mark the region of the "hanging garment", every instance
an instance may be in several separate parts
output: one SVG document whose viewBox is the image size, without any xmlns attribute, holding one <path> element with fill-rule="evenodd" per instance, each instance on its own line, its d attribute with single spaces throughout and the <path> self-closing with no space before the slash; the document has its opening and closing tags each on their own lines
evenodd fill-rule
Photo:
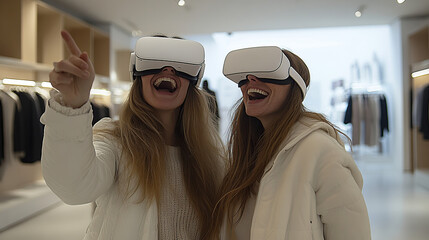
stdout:
<svg viewBox="0 0 429 240">
<path fill-rule="evenodd" d="M 363 100 L 364 98 L 364 108 L 365 136 L 364 141 L 365 145 L 370 146 L 375 146 L 379 143 L 380 125 L 380 114 L 379 95 L 365 94 Z"/>
<path fill-rule="evenodd" d="M 388 115 L 387 102 L 386 98 L 384 94 L 381 94 L 379 98 L 380 110 L 380 137 L 384 137 L 384 133 L 385 131 L 389 132 L 389 124 Z"/>
<path fill-rule="evenodd" d="M 33 97 L 29 93 L 21 91 L 14 91 L 18 96 L 21 103 L 22 111 L 21 119 L 19 120 L 20 124 L 23 124 L 23 131 L 25 135 L 23 142 L 24 146 L 25 156 L 20 158 L 21 162 L 26 163 L 32 163 L 40 161 L 41 157 L 42 137 L 42 126 L 40 122 L 40 115 L 41 117 L 40 107 L 35 101 Z"/>
<path fill-rule="evenodd" d="M 423 137 L 425 140 L 429 140 L 429 85 L 425 87 L 424 87 L 420 111 L 421 111 L 419 130 L 422 134 L 423 132 Z"/>
<path fill-rule="evenodd" d="M 427 85 L 426 86 L 416 89 L 416 95 L 414 99 L 413 98 L 412 113 L 412 126 L 417 128 L 418 129 L 420 128 L 421 120 L 423 97 L 424 91 Z"/>
<path fill-rule="evenodd" d="M 344 117 L 344 124 L 352 123 L 352 145 L 361 145 L 361 137 L 363 140 L 363 144 L 370 146 L 374 146 L 378 144 L 381 137 L 385 136 L 385 131 L 389 132 L 389 126 L 387 104 L 386 98 L 384 94 L 352 94 L 348 100 L 348 105 Z"/>
<path fill-rule="evenodd" d="M 18 110 L 17 105 L 17 101 L 19 101 L 18 96 L 11 92 L 7 92 L 0 90 L 0 95 L 1 105 L 3 112 L 2 116 L 3 120 L 3 125 L 1 125 L 3 130 L 4 138 L 4 159 L 3 164 L 0 165 L 0 181 L 1 179 L 5 168 L 8 163 L 14 156 L 13 136 L 14 132 L 14 121 L 15 115 Z"/>
<path fill-rule="evenodd" d="M 359 95 L 353 95 L 352 98 L 353 98 L 352 103 L 353 103 L 352 110 L 352 144 L 355 145 L 360 145 L 361 141 L 361 127 L 362 121 L 364 114 L 363 103 L 363 99 L 362 95 L 357 94 Z"/>
<path fill-rule="evenodd" d="M 352 121 L 352 99 L 351 94 L 348 98 L 348 103 L 344 117 L 344 119 L 343 123 L 346 124 L 351 123 Z"/>
<path fill-rule="evenodd" d="M 92 101 L 90 103 L 92 107 L 93 111 L 93 119 L 92 124 L 93 126 L 100 120 L 105 117 L 110 117 L 110 111 L 108 107 L 104 105 L 99 104 Z"/>
<path fill-rule="evenodd" d="M 2 102 L 0 98 L 0 179 L 1 177 L 1 173 L 4 163 L 5 158 L 4 149 L 4 132 L 3 115 L 3 111 Z"/>
</svg>

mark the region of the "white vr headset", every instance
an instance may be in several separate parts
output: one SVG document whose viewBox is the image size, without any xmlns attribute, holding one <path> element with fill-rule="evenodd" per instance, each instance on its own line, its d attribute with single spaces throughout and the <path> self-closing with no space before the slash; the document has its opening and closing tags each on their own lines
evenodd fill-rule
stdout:
<svg viewBox="0 0 429 240">
<path fill-rule="evenodd" d="M 223 74 L 229 79 L 235 82 L 240 87 L 248 82 L 247 75 L 255 75 L 260 81 L 282 85 L 290 84 L 293 80 L 298 84 L 303 94 L 303 98 L 305 97 L 307 90 L 305 82 L 296 70 L 291 67 L 289 60 L 279 47 L 271 46 L 264 46 L 262 47 L 254 47 L 235 50 L 228 53 L 225 59 L 223 69 Z"/>
<path fill-rule="evenodd" d="M 157 73 L 161 72 L 162 68 L 169 66 L 174 68 L 178 76 L 190 80 L 193 84 L 198 86 L 203 75 L 205 66 L 205 58 L 203 46 L 199 43 L 194 41 L 174 38 L 158 37 L 142 37 L 136 41 L 135 52 L 131 53 L 129 70 L 131 79 L 133 81 L 138 77 Z"/>
</svg>

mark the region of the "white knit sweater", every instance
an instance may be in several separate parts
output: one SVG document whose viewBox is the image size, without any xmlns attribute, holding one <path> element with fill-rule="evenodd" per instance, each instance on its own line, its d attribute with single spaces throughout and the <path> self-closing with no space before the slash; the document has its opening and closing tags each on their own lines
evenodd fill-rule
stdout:
<svg viewBox="0 0 429 240">
<path fill-rule="evenodd" d="M 158 217 L 159 224 L 158 222 L 159 239 L 164 240 L 177 240 L 181 239 L 185 240 L 192 239 L 198 239 L 198 222 L 197 215 L 193 206 L 192 205 L 185 188 L 180 160 L 180 149 L 177 147 L 167 146 L 166 167 L 166 173 L 164 185 L 161 191 L 161 197 L 159 202 Z"/>
</svg>

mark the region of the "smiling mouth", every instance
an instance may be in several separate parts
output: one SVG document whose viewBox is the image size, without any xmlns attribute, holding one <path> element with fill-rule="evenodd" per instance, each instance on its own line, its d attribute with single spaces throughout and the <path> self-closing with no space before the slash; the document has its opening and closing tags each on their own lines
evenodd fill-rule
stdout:
<svg viewBox="0 0 429 240">
<path fill-rule="evenodd" d="M 159 91 L 167 91 L 171 93 L 172 93 L 177 89 L 177 85 L 175 81 L 173 79 L 165 77 L 161 77 L 156 80 L 153 85 L 154 85 L 155 89 Z"/>
<path fill-rule="evenodd" d="M 248 89 L 247 93 L 249 97 L 249 100 L 257 100 L 266 98 L 268 95 L 268 93 L 262 90 L 253 88 L 249 88 L 251 89 Z"/>
</svg>

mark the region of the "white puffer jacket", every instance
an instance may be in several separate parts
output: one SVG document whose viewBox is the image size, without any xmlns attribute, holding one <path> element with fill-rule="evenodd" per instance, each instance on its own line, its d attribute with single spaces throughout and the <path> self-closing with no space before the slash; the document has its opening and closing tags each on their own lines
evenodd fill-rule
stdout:
<svg viewBox="0 0 429 240">
<path fill-rule="evenodd" d="M 295 125 L 290 135 L 284 142 L 279 152 L 267 167 L 259 187 L 251 228 L 251 240 L 371 240 L 369 219 L 365 202 L 362 193 L 363 180 L 359 170 L 350 154 L 344 150 L 343 143 L 328 124 L 304 118 Z M 230 228 L 224 225 L 222 231 L 222 239 L 235 239 Z"/>
</svg>

